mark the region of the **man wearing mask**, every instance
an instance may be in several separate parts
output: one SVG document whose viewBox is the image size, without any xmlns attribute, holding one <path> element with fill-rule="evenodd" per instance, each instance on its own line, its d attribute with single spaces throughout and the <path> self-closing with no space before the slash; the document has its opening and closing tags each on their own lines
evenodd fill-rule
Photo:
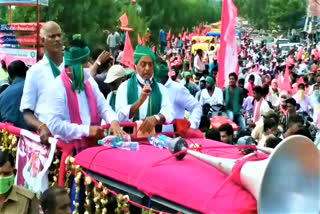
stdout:
<svg viewBox="0 0 320 214">
<path fill-rule="evenodd" d="M 50 86 L 56 77 L 59 76 L 64 67 L 63 54 L 62 32 L 60 26 L 56 23 L 52 21 L 48 21 L 41 29 L 40 34 L 42 42 L 44 46 L 45 56 L 37 63 L 31 67 L 27 73 L 24 86 L 23 93 L 21 100 L 20 111 L 22 111 L 24 116 L 24 120 L 31 129 L 38 132 L 43 144 L 48 145 L 48 139 L 51 134 L 47 124 L 48 120 L 47 115 L 48 105 L 47 105 L 49 97 L 47 93 Z"/>
<path fill-rule="evenodd" d="M 24 214 L 38 214 L 39 212 L 38 204 L 38 200 L 35 194 L 28 190 L 18 186 L 14 185 L 15 175 L 16 171 L 15 167 L 14 158 L 8 151 L 4 151 L 0 150 L 0 213 L 3 214 L 23 213 Z"/>
<path fill-rule="evenodd" d="M 104 137 L 104 130 L 100 127 L 102 119 L 111 124 L 110 131 L 116 135 L 124 135 L 119 125 L 118 119 L 115 112 L 107 104 L 95 81 L 90 74 L 90 70 L 85 67 L 90 55 L 90 50 L 81 39 L 75 38 L 71 43 L 71 48 L 65 52 L 65 61 L 66 66 L 59 78 L 54 81 L 52 86 L 49 91 L 49 99 L 48 103 L 50 107 L 48 114 L 48 126 L 52 134 L 56 136 L 64 141 L 74 145 L 77 153 L 83 149 L 96 144 L 96 140 Z"/>
<path fill-rule="evenodd" d="M 119 120 L 123 122 L 128 121 L 134 121 L 143 120 L 143 121 L 138 131 L 143 134 L 147 135 L 152 132 L 156 125 L 160 125 L 172 122 L 174 115 L 173 108 L 169 98 L 167 89 L 161 84 L 156 82 L 154 79 L 155 74 L 157 73 L 156 58 L 152 50 L 144 46 L 137 46 L 134 55 L 134 59 L 136 67 L 136 73 L 132 75 L 130 79 L 122 83 L 118 89 L 116 99 L 116 108 Z"/>
</svg>

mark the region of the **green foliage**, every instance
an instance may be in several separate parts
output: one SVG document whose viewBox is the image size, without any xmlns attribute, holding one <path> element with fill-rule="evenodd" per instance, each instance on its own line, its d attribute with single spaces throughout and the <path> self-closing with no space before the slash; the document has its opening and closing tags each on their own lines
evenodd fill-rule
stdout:
<svg viewBox="0 0 320 214">
<path fill-rule="evenodd" d="M 138 0 L 135 4 L 130 0 L 96 0 L 92 1 L 84 0 L 50 0 L 49 5 L 49 9 L 45 7 L 41 9 L 41 21 L 52 20 L 59 23 L 64 33 L 65 44 L 67 45 L 73 34 L 81 33 L 91 48 L 96 49 L 105 49 L 107 34 L 102 31 L 107 30 L 111 31 L 119 29 L 120 23 L 119 19 L 122 14 L 126 12 L 129 18 L 129 27 L 134 28 L 134 32 L 130 33 L 134 47 L 137 43 L 137 34 L 145 35 L 147 27 L 151 30 L 151 41 L 156 44 L 159 42 L 159 32 L 161 28 L 167 31 L 171 28 L 173 33 L 177 35 L 183 27 L 191 31 L 194 26 L 198 25 L 202 22 L 215 22 L 221 19 L 221 2 L 215 2 L 210 0 Z M 15 7 L 13 11 L 13 22 L 37 22 L 37 12 L 36 8 Z M 0 20 L 6 17 L 0 6 Z"/>
<path fill-rule="evenodd" d="M 238 8 L 239 12 L 239 16 L 247 19 L 255 28 L 260 29 L 276 29 L 287 30 L 296 27 L 298 23 L 306 14 L 307 3 L 306 0 L 285 0 L 287 1 L 279 0 L 234 0 L 234 1 Z"/>
<path fill-rule="evenodd" d="M 0 24 L 7 24 L 9 21 L 9 16 L 10 14 L 9 7 L 5 6 L 1 6 L 0 4 Z"/>
</svg>

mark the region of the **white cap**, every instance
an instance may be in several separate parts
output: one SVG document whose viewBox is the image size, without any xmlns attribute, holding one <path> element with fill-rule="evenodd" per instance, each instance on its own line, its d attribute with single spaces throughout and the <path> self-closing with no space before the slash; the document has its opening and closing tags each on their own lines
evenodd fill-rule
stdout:
<svg viewBox="0 0 320 214">
<path fill-rule="evenodd" d="M 122 78 L 126 76 L 127 75 L 124 69 L 121 65 L 114 65 L 113 66 L 112 65 L 107 73 L 107 74 L 106 78 L 104 82 L 106 83 L 110 83 L 120 78 Z"/>
</svg>

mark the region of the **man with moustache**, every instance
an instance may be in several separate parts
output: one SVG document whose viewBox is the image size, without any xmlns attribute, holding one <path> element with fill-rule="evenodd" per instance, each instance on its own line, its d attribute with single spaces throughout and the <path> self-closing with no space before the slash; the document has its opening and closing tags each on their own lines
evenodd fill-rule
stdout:
<svg viewBox="0 0 320 214">
<path fill-rule="evenodd" d="M 41 39 L 44 46 L 45 55 L 44 55 L 43 59 L 31 67 L 27 73 L 20 107 L 20 111 L 23 112 L 25 121 L 29 126 L 30 128 L 39 133 L 42 143 L 48 146 L 48 139 L 51 134 L 47 126 L 47 112 L 48 108 L 47 103 L 48 98 L 47 92 L 54 79 L 59 76 L 64 67 L 63 54 L 62 32 L 60 26 L 56 23 L 52 21 L 48 21 L 42 28 L 40 32 Z"/>
</svg>

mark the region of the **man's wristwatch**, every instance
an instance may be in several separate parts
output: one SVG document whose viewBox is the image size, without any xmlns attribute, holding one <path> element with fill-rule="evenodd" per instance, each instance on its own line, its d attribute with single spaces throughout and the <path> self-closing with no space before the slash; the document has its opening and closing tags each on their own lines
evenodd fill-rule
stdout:
<svg viewBox="0 0 320 214">
<path fill-rule="evenodd" d="M 159 115 L 154 115 L 154 116 L 158 123 L 159 122 L 160 122 L 161 119 Z"/>
<path fill-rule="evenodd" d="M 101 62 L 97 60 L 95 61 L 99 67 L 100 65 L 101 67 Z"/>
</svg>

